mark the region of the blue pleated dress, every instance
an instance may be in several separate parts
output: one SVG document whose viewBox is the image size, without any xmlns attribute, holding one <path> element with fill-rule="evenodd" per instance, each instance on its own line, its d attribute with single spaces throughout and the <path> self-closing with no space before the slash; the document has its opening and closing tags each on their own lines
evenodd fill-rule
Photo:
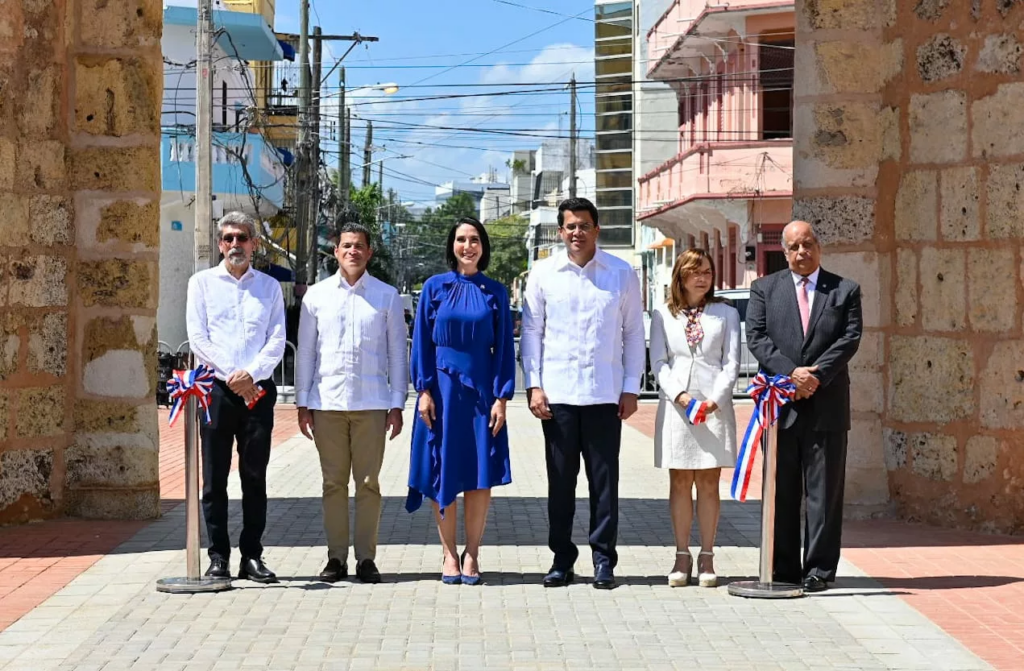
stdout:
<svg viewBox="0 0 1024 671">
<path fill-rule="evenodd" d="M 434 428 L 428 428 L 417 412 L 413 423 L 407 511 L 412 512 L 421 506 L 424 497 L 437 502 L 442 510 L 454 502 L 459 493 L 503 485 L 512 482 L 507 427 L 492 437 L 489 425 L 491 408 L 496 398 L 512 399 L 515 383 L 515 353 L 508 294 L 502 284 L 479 273 L 469 277 L 450 272 L 429 278 L 423 286 L 414 326 L 411 369 L 415 391 L 430 390 L 435 406 Z"/>
</svg>

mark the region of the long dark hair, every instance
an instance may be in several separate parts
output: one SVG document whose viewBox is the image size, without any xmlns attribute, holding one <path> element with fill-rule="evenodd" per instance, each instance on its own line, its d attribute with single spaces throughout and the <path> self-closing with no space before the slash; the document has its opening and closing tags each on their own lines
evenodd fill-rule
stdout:
<svg viewBox="0 0 1024 671">
<path fill-rule="evenodd" d="M 475 218 L 469 217 L 462 217 L 451 228 L 448 234 L 445 253 L 448 267 L 452 270 L 457 270 L 458 266 L 458 261 L 454 252 L 454 244 L 456 236 L 456 232 L 459 227 L 467 224 L 473 226 L 477 231 L 481 240 L 482 252 L 480 260 L 478 264 L 478 269 L 482 272 L 486 270 L 489 264 L 491 250 L 489 237 L 483 224 Z"/>
</svg>

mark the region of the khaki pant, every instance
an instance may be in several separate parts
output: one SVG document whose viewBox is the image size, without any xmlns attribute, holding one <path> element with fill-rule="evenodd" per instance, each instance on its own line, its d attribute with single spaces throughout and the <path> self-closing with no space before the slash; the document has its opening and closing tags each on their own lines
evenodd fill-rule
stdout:
<svg viewBox="0 0 1024 671">
<path fill-rule="evenodd" d="M 365 559 L 375 559 L 382 502 L 379 481 L 385 446 L 386 410 L 357 411 L 314 411 L 314 438 L 320 457 L 323 479 L 323 515 L 329 558 L 347 562 L 349 542 L 349 513 L 348 484 L 351 473 L 355 481 L 355 528 L 354 547 L 356 564 Z"/>
</svg>

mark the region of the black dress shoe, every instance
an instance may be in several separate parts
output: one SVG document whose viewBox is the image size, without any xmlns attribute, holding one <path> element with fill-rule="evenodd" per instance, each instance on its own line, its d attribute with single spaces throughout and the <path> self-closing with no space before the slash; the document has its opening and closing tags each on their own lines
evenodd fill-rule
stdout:
<svg viewBox="0 0 1024 671">
<path fill-rule="evenodd" d="M 363 559 L 357 564 L 356 571 L 356 575 L 362 583 L 375 584 L 380 583 L 382 578 L 372 559 Z"/>
<path fill-rule="evenodd" d="M 560 587 L 567 586 L 574 581 L 574 573 L 571 568 L 565 570 L 552 567 L 549 572 L 544 578 L 543 583 L 545 587 Z"/>
<path fill-rule="evenodd" d="M 258 583 L 269 584 L 278 582 L 278 578 L 263 562 L 261 558 L 243 558 L 240 565 L 238 576 L 239 579 L 248 579 Z"/>
<path fill-rule="evenodd" d="M 602 564 L 595 568 L 595 572 L 593 586 L 596 589 L 602 589 L 609 590 L 615 588 L 616 583 L 612 568 L 610 566 Z"/>
<path fill-rule="evenodd" d="M 347 564 L 343 563 L 339 559 L 331 558 L 319 575 L 319 580 L 324 582 L 333 583 L 338 581 L 347 577 Z"/>
<path fill-rule="evenodd" d="M 818 576 L 808 576 L 803 580 L 802 587 L 805 592 L 810 593 L 822 592 L 828 589 L 828 584 L 824 579 Z"/>
<path fill-rule="evenodd" d="M 212 559 L 209 567 L 204 576 L 215 578 L 222 578 L 231 579 L 228 561 L 223 559 Z"/>
</svg>

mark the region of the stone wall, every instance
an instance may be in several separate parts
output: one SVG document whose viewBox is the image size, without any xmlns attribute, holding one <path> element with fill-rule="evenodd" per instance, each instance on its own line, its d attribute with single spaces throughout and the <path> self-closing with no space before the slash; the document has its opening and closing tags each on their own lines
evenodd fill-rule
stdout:
<svg viewBox="0 0 1024 671">
<path fill-rule="evenodd" d="M 854 361 L 854 420 L 848 478 L 852 503 L 876 507 L 890 497 L 903 517 L 942 524 L 1012 532 L 1024 528 L 1024 456 L 1018 431 L 1024 424 L 1024 342 L 1021 331 L 1021 235 L 1024 231 L 1024 90 L 1021 80 L 1024 3 L 1017 0 L 798 0 L 795 182 L 795 215 L 817 223 L 829 248 L 824 264 L 863 283 L 866 333 L 862 351 Z"/>
<path fill-rule="evenodd" d="M 0 0 L 0 524 L 65 514 L 105 518 L 149 518 L 159 514 L 158 435 L 155 406 L 155 319 L 159 230 L 159 116 L 162 91 L 160 37 L 163 4 L 157 0 Z"/>
</svg>

